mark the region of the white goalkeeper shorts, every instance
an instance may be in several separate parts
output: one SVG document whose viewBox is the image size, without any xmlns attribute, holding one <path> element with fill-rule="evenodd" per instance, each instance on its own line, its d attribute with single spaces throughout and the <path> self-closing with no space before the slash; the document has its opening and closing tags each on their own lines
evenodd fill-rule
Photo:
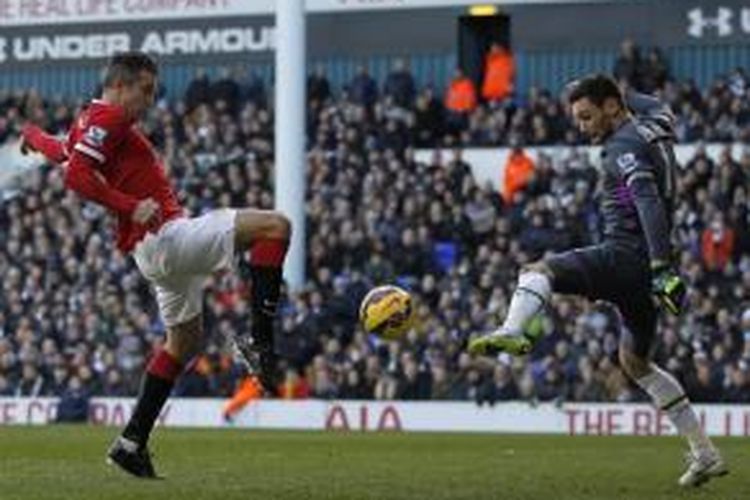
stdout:
<svg viewBox="0 0 750 500">
<path fill-rule="evenodd" d="M 214 272 L 232 268 L 234 264 L 235 244 L 235 222 L 237 211 L 230 209 L 218 209 L 195 218 L 179 218 L 168 222 L 155 233 L 149 233 L 135 248 L 133 255 L 136 263 L 143 276 L 150 281 L 156 291 L 156 298 L 163 321 L 167 327 L 172 327 L 188 321 L 202 313 L 203 289 L 207 277 Z"/>
</svg>

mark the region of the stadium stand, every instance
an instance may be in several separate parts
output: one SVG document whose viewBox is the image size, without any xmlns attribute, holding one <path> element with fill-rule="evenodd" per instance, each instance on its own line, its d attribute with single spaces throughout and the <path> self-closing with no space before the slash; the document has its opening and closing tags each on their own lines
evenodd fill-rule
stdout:
<svg viewBox="0 0 750 500">
<path fill-rule="evenodd" d="M 291 382 L 305 381 L 309 389 L 283 393 L 355 399 L 467 399 L 489 404 L 508 399 L 605 401 L 642 399 L 616 366 L 616 317 L 606 305 L 559 299 L 545 322 L 546 338 L 528 360 L 473 361 L 462 349 L 468 334 L 494 327 L 502 316 L 519 266 L 546 252 L 593 242 L 599 222 L 595 203 L 596 169 L 575 149 L 581 142 L 556 96 L 532 87 L 523 96 L 493 104 L 482 103 L 461 122 L 447 120 L 441 97 L 429 86 L 412 92 L 405 74 L 391 81 L 388 94 L 372 87 L 365 77 L 332 95 L 323 73 L 315 72 L 308 114 L 308 286 L 286 299 L 280 319 L 278 345 Z M 106 213 L 64 191 L 59 169 L 46 165 L 24 177 L 20 188 L 7 194 L 0 208 L 0 268 L 6 269 L 0 295 L 0 395 L 133 395 L 145 360 L 163 332 L 153 299 L 133 263 L 113 249 Z M 683 269 L 689 281 L 691 306 L 680 320 L 663 317 L 657 361 L 675 373 L 695 402 L 750 402 L 750 150 L 735 158 L 728 149 L 715 160 L 698 145 L 680 180 L 680 204 L 674 214 Z M 241 87 L 227 74 L 218 81 L 196 80 L 184 101 L 160 101 L 143 126 L 163 153 L 185 205 L 194 215 L 213 207 L 239 205 L 272 207 L 272 116 L 265 98 L 270 89 Z M 739 70 L 701 90 L 694 83 L 666 81 L 659 92 L 679 115 L 679 142 L 750 142 L 750 97 L 745 74 Z M 174 393 L 181 396 L 230 395 L 242 372 L 229 355 L 225 340 L 233 331 L 251 328 L 243 280 L 227 274 L 209 280 L 205 322 L 212 336 L 204 354 L 192 363 Z M 540 155 L 529 183 L 505 201 L 497 190 L 477 184 L 464 160 L 416 162 L 413 148 L 526 145 L 563 145 L 571 151 L 562 159 Z M 371 285 L 391 281 L 410 288 L 420 301 L 418 327 L 399 344 L 379 344 L 356 327 L 357 303 Z M 15 136 L 26 119 L 62 134 L 80 102 L 43 99 L 31 90 L 20 93 L 0 93 L 0 144 Z"/>
</svg>

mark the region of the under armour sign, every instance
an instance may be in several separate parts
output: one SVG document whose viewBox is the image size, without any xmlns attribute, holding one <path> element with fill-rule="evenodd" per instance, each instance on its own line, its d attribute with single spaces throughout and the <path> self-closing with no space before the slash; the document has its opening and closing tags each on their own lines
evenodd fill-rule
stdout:
<svg viewBox="0 0 750 500">
<path fill-rule="evenodd" d="M 720 6 L 715 11 L 711 12 L 702 8 L 695 8 L 687 12 L 688 25 L 687 32 L 689 36 L 696 38 L 701 38 L 715 36 L 722 38 L 731 36 L 739 33 L 750 34 L 750 8 L 733 9 L 725 6 Z"/>
</svg>

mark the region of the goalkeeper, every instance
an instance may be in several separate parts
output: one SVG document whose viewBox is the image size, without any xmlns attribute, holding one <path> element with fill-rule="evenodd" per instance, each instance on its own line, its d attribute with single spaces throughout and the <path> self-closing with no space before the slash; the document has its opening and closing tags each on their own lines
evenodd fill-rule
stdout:
<svg viewBox="0 0 750 500">
<path fill-rule="evenodd" d="M 688 468 L 678 481 L 682 486 L 698 486 L 713 477 L 726 474 L 727 468 L 721 456 L 703 431 L 682 387 L 676 379 L 651 361 L 656 333 L 659 306 L 674 316 L 680 314 L 687 289 L 674 264 L 670 238 L 677 166 L 673 150 L 674 118 L 668 107 L 652 97 L 632 92 L 623 93 L 611 78 L 595 74 L 572 83 L 568 89 L 568 100 L 574 120 L 581 132 L 595 143 L 602 144 L 601 157 L 602 191 L 600 208 L 604 223 L 604 236 L 601 244 L 557 254 L 523 268 L 504 323 L 498 330 L 470 341 L 468 349 L 475 354 L 493 355 L 503 351 L 515 355 L 528 353 L 540 334 L 531 320 L 544 308 L 552 292 L 580 295 L 615 304 L 623 320 L 619 349 L 619 359 L 622 369 L 650 396 L 657 407 L 666 413 L 677 430 L 688 439 L 690 447 Z"/>
</svg>

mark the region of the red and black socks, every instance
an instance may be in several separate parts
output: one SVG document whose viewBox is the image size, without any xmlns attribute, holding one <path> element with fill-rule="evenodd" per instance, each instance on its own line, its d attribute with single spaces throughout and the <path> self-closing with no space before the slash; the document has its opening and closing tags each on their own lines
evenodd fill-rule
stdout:
<svg viewBox="0 0 750 500">
<path fill-rule="evenodd" d="M 251 248 L 250 263 L 252 286 L 252 306 L 253 336 L 255 340 L 268 345 L 272 345 L 275 316 L 277 311 L 282 281 L 282 268 L 289 241 L 281 239 L 264 239 L 256 242 Z"/>
<path fill-rule="evenodd" d="M 141 447 L 145 447 L 158 416 L 173 388 L 175 381 L 182 371 L 182 364 L 164 349 L 160 349 L 151 359 L 145 372 L 135 408 L 131 417 L 122 434 L 124 438 L 135 442 Z"/>
</svg>

